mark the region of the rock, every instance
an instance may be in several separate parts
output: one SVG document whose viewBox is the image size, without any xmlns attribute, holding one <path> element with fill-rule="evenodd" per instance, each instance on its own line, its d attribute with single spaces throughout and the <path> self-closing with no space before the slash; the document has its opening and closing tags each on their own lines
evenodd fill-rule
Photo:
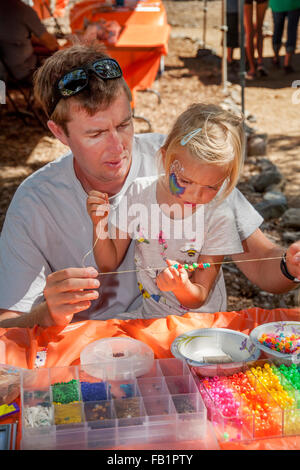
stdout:
<svg viewBox="0 0 300 470">
<path fill-rule="evenodd" d="M 276 200 L 264 200 L 258 203 L 254 206 L 257 211 L 261 214 L 264 219 L 264 220 L 268 220 L 281 217 L 285 212 L 287 209 L 287 205 L 282 203 L 282 202 L 275 199 Z"/>
<path fill-rule="evenodd" d="M 290 232 L 292 231 L 285 231 L 287 232 L 283 232 L 282 237 L 285 242 L 290 244 L 295 242 L 299 240 L 300 240 L 300 231 Z"/>
<path fill-rule="evenodd" d="M 249 137 L 247 141 L 247 155 L 249 156 L 253 156 L 266 155 L 267 151 L 267 141 L 268 137 L 267 134 L 254 134 Z"/>
<path fill-rule="evenodd" d="M 255 160 L 257 161 L 257 165 L 258 167 L 262 172 L 265 171 L 273 170 L 273 171 L 277 170 L 277 168 L 275 164 L 271 162 L 272 161 L 267 158 L 262 158 Z"/>
<path fill-rule="evenodd" d="M 281 225 L 284 227 L 299 229 L 300 229 L 300 208 L 291 208 L 286 211 L 282 217 L 281 221 Z"/>
<path fill-rule="evenodd" d="M 264 171 L 260 174 L 259 175 L 255 175 L 251 178 L 250 182 L 254 187 L 257 192 L 263 192 L 269 187 L 272 185 L 277 184 L 283 179 L 282 175 L 279 170 L 276 168 L 275 169 L 271 169 Z"/>
<path fill-rule="evenodd" d="M 267 201 L 277 202 L 278 204 L 282 204 L 286 206 L 287 208 L 287 200 L 285 196 L 282 192 L 278 191 L 268 191 L 264 193 L 263 199 Z"/>
</svg>

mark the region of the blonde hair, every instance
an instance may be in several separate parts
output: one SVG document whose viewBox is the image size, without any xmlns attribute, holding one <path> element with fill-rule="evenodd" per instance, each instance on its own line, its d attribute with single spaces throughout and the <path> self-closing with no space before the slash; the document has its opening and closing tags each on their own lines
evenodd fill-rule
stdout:
<svg viewBox="0 0 300 470">
<path fill-rule="evenodd" d="M 245 136 L 243 124 L 244 120 L 242 116 L 238 116 L 230 112 L 224 110 L 218 105 L 196 103 L 188 107 L 176 120 L 162 148 L 164 153 L 163 165 L 167 175 L 174 158 L 174 151 L 179 148 L 186 148 L 193 157 L 197 159 L 202 163 L 221 165 L 228 165 L 228 183 L 222 194 L 222 200 L 227 197 L 237 184 L 243 166 L 244 158 Z M 197 132 L 188 140 L 187 135 L 198 129 L 202 129 Z M 183 147 L 181 142 L 184 137 L 187 142 Z"/>
<path fill-rule="evenodd" d="M 123 88 L 130 102 L 132 99 L 131 92 L 123 77 L 104 81 L 98 77 L 93 72 L 89 76 L 89 85 L 79 93 L 74 96 L 67 99 L 61 99 L 58 103 L 54 111 L 51 116 L 51 111 L 55 94 L 54 87 L 59 79 L 66 73 L 73 69 L 109 56 L 103 52 L 103 46 L 97 43 L 88 45 L 80 43 L 58 51 L 48 58 L 36 72 L 34 76 L 34 89 L 35 97 L 40 104 L 47 117 L 62 127 L 66 134 L 68 135 L 67 124 L 70 120 L 70 104 L 75 102 L 91 116 L 101 109 L 106 109 L 114 100 Z"/>
</svg>

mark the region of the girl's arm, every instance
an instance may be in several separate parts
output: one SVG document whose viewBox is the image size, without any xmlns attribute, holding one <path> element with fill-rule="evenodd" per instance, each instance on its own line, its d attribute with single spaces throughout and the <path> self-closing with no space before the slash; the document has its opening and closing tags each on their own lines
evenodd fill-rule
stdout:
<svg viewBox="0 0 300 470">
<path fill-rule="evenodd" d="M 172 291 L 180 304 L 188 308 L 193 309 L 199 308 L 204 304 L 215 281 L 221 266 L 221 264 L 216 265 L 212 264 L 210 268 L 202 269 L 196 269 L 190 279 L 186 270 L 182 267 L 175 268 L 173 265 L 176 263 L 175 261 L 167 260 L 168 268 L 159 274 L 156 280 L 158 288 L 162 291 Z M 198 257 L 198 263 L 221 263 L 225 256 L 212 256 L 206 255 Z"/>
<path fill-rule="evenodd" d="M 113 271 L 119 267 L 125 255 L 131 240 L 131 239 L 127 233 L 122 232 L 116 228 L 114 238 L 109 238 L 108 224 L 109 206 L 108 195 L 97 191 L 92 191 L 88 194 L 87 203 L 87 209 L 93 224 L 93 250 L 95 260 L 100 271 L 105 272 Z"/>
</svg>

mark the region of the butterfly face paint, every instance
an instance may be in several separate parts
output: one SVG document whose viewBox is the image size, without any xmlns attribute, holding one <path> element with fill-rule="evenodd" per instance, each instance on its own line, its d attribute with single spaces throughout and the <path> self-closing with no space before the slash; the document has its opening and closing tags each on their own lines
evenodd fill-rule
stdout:
<svg viewBox="0 0 300 470">
<path fill-rule="evenodd" d="M 170 167 L 169 183 L 169 187 L 172 194 L 176 196 L 179 196 L 183 194 L 185 190 L 185 188 L 181 186 L 180 185 L 178 181 L 178 175 L 183 172 L 183 168 L 178 160 L 174 160 Z"/>
</svg>

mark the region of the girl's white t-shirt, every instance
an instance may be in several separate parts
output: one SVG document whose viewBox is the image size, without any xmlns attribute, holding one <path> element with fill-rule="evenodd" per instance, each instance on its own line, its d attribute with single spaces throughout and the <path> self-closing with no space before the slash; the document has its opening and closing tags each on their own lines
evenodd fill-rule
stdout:
<svg viewBox="0 0 300 470">
<path fill-rule="evenodd" d="M 143 297 L 143 306 L 142 313 L 144 318 L 163 317 L 172 314 L 180 315 L 188 311 L 209 313 L 221 311 L 226 311 L 227 303 L 226 291 L 223 274 L 221 268 L 205 303 L 197 309 L 189 309 L 180 304 L 172 292 L 161 292 L 158 288 L 156 282 L 157 274 L 167 267 L 166 259 L 173 260 L 181 264 L 190 264 L 197 263 L 199 255 L 230 255 L 244 252 L 233 212 L 227 200 L 220 202 L 218 196 L 208 204 L 198 206 L 194 213 L 189 205 L 177 214 L 177 218 L 172 217 L 157 203 L 156 191 L 158 176 L 139 178 L 133 182 L 124 195 L 116 211 L 113 211 L 110 217 L 111 227 L 111 237 L 115 236 L 114 227 L 118 227 L 123 233 L 128 233 L 135 242 L 135 257 L 138 285 Z M 177 209 L 173 204 L 172 209 Z"/>
</svg>

